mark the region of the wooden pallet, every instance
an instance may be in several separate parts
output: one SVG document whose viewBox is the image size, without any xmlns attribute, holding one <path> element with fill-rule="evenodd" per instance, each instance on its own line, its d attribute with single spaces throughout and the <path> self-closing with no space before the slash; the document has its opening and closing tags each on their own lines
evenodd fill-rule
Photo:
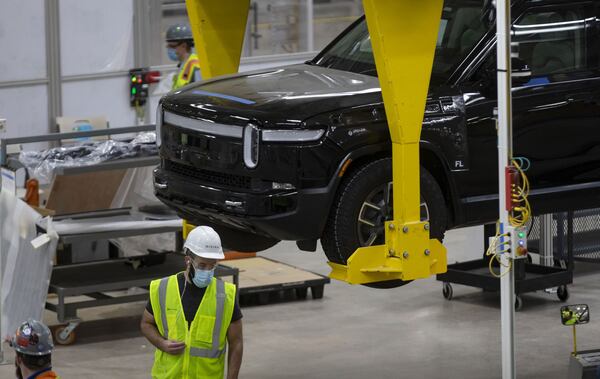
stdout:
<svg viewBox="0 0 600 379">
<path fill-rule="evenodd" d="M 254 258 L 239 259 L 225 262 L 225 266 L 239 269 L 239 290 L 240 304 L 243 306 L 247 305 L 264 304 L 306 299 L 309 287 L 313 299 L 322 299 L 324 292 L 324 286 L 330 282 L 330 278 L 277 261 L 262 257 L 252 257 Z"/>
</svg>

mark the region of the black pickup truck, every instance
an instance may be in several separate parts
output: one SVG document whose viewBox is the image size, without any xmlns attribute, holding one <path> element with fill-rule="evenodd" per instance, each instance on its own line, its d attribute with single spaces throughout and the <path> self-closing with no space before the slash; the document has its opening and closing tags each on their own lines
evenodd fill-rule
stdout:
<svg viewBox="0 0 600 379">
<path fill-rule="evenodd" d="M 164 96 L 158 110 L 161 164 L 154 173 L 156 196 L 193 223 L 211 225 L 221 234 L 224 246 L 241 251 L 263 250 L 282 240 L 294 240 L 302 250 L 314 250 L 319 238 L 330 261 L 344 263 L 357 247 L 383 243 L 383 225 L 391 216 L 391 144 L 366 21 L 361 17 L 310 62 L 217 78 L 188 86 Z M 527 172 L 532 188 L 530 199 L 535 214 L 600 206 L 600 1 L 521 1 L 513 1 L 513 69 L 521 74 L 513 81 L 514 151 L 529 166 Z M 494 112 L 496 97 L 495 16 L 488 0 L 445 0 L 420 141 L 422 219 L 431 221 L 431 236 L 442 239 L 447 229 L 491 222 L 497 218 L 497 139 Z"/>
</svg>

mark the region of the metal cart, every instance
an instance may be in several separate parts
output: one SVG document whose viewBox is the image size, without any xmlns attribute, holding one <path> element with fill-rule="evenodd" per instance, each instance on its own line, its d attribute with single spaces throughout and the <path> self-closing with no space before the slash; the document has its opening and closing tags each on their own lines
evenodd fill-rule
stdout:
<svg viewBox="0 0 600 379">
<path fill-rule="evenodd" d="M 147 294 L 141 294 L 122 296 L 107 295 L 106 292 L 147 286 L 151 280 L 166 276 L 182 269 L 182 258 L 175 253 L 160 253 L 141 256 L 79 263 L 58 265 L 53 267 L 49 288 L 49 292 L 57 295 L 58 303 L 46 302 L 46 309 L 56 312 L 59 323 L 69 323 L 55 329 L 55 338 L 58 344 L 68 344 L 74 342 L 75 337 L 73 331 L 81 321 L 77 316 L 77 309 L 138 301 L 147 298 Z M 58 242 L 66 251 L 72 245 L 81 242 L 103 241 L 116 238 L 166 233 L 176 233 L 175 251 L 181 251 L 181 227 L 175 223 L 171 226 L 155 226 L 151 223 L 147 227 L 143 226 L 132 230 L 110 229 L 98 232 L 60 233 Z M 144 215 L 129 209 L 117 209 L 60 216 L 53 219 L 57 223 L 66 220 L 71 221 L 76 220 L 89 223 L 96 221 L 107 223 L 125 221 L 136 221 L 143 225 Z M 92 299 L 71 303 L 65 303 L 65 297 L 84 295 Z M 42 226 L 38 226 L 39 232 L 45 232 Z"/>
<path fill-rule="evenodd" d="M 177 253 L 165 253 L 154 257 L 165 261 L 161 263 L 134 268 L 129 259 L 125 259 L 60 266 L 54 268 L 49 288 L 49 293 L 57 294 L 57 303 L 46 301 L 46 309 L 56 312 L 58 321 L 64 324 L 54 329 L 53 333 L 56 343 L 63 345 L 73 344 L 76 337 L 74 331 L 81 321 L 77 314 L 78 309 L 134 302 L 148 300 L 148 292 L 119 295 L 112 294 L 108 292 L 137 288 L 147 289 L 151 281 L 168 276 L 181 271 L 183 267 L 182 255 Z M 237 269 L 218 265 L 215 273 L 216 277 L 233 276 L 233 283 L 237 286 L 239 282 Z M 84 296 L 90 299 L 67 303 L 66 298 L 73 296 Z"/>
<path fill-rule="evenodd" d="M 573 212 L 567 212 L 566 216 L 562 214 L 549 215 L 543 218 L 534 219 L 530 230 L 529 251 L 542 255 L 542 263 L 549 255 L 561 258 L 555 262 L 563 261 L 563 265 L 557 267 L 553 264 L 548 265 L 534 264 L 526 260 L 518 260 L 514 262 L 515 278 L 515 310 L 522 310 L 523 303 L 520 294 L 553 288 L 557 288 L 556 293 L 560 301 L 566 301 L 569 297 L 568 285 L 573 282 Z M 437 280 L 443 282 L 442 294 L 448 300 L 453 300 L 453 283 L 482 289 L 486 291 L 500 291 L 500 280 L 489 272 L 489 258 L 484 256 L 482 259 L 448 265 L 447 273 L 437 275 Z M 495 225 L 485 225 L 484 230 L 485 251 L 488 245 L 488 237 L 495 235 Z M 553 246 L 565 246 L 564 251 L 566 255 L 557 254 Z M 548 230 L 552 231 L 551 220 L 555 222 L 554 236 L 548 235 Z M 553 244 L 552 241 L 559 241 L 559 244 Z"/>
</svg>

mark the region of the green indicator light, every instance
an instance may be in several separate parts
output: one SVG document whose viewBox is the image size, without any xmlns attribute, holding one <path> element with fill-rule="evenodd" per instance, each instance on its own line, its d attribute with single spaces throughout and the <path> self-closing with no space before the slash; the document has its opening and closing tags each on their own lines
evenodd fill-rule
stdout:
<svg viewBox="0 0 600 379">
<path fill-rule="evenodd" d="M 132 94 L 135 95 L 137 91 L 136 88 L 132 88 L 131 91 Z"/>
<path fill-rule="evenodd" d="M 525 237 L 525 233 L 523 232 L 519 232 L 518 234 L 519 238 L 524 238 Z"/>
</svg>

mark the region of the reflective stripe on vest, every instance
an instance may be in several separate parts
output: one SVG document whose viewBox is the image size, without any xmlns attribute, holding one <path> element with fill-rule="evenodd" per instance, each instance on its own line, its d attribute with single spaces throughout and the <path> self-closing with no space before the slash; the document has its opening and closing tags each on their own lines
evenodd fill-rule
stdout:
<svg viewBox="0 0 600 379">
<path fill-rule="evenodd" d="M 161 279 L 159 286 L 159 303 L 161 311 L 161 318 L 163 330 L 163 337 L 167 340 L 169 335 L 167 318 L 166 311 L 166 302 L 167 288 L 169 277 Z"/>
<path fill-rule="evenodd" d="M 218 279 L 217 284 L 217 291 L 216 295 L 217 299 L 215 321 L 215 325 L 213 329 L 212 344 L 212 349 L 201 349 L 193 347 L 190 348 L 190 356 L 209 358 L 216 358 L 225 353 L 225 349 L 219 349 L 219 344 L 222 325 L 224 307 L 225 297 L 225 283 Z"/>
<path fill-rule="evenodd" d="M 184 67 L 183 72 L 182 78 L 185 80 L 189 81 L 189 79 L 190 73 L 194 66 L 199 66 L 199 61 L 196 59 L 191 59 L 187 61 Z"/>
<path fill-rule="evenodd" d="M 200 70 L 199 61 L 197 55 L 193 52 L 182 65 L 179 70 L 173 78 L 172 89 L 177 89 L 186 85 L 190 83 L 195 79 L 192 73 L 195 68 Z"/>
<path fill-rule="evenodd" d="M 203 349 L 195 347 L 190 347 L 190 356 L 206 358 L 216 358 L 225 353 L 225 349 L 219 349 L 224 309 L 225 297 L 225 285 L 223 281 L 217 279 L 216 283 L 217 287 L 216 298 L 216 306 L 215 323 L 213 328 L 212 341 L 212 349 Z M 161 279 L 159 287 L 159 302 L 161 310 L 161 318 L 164 332 L 163 337 L 168 340 L 168 329 L 166 304 L 167 288 L 169 277 Z"/>
</svg>

